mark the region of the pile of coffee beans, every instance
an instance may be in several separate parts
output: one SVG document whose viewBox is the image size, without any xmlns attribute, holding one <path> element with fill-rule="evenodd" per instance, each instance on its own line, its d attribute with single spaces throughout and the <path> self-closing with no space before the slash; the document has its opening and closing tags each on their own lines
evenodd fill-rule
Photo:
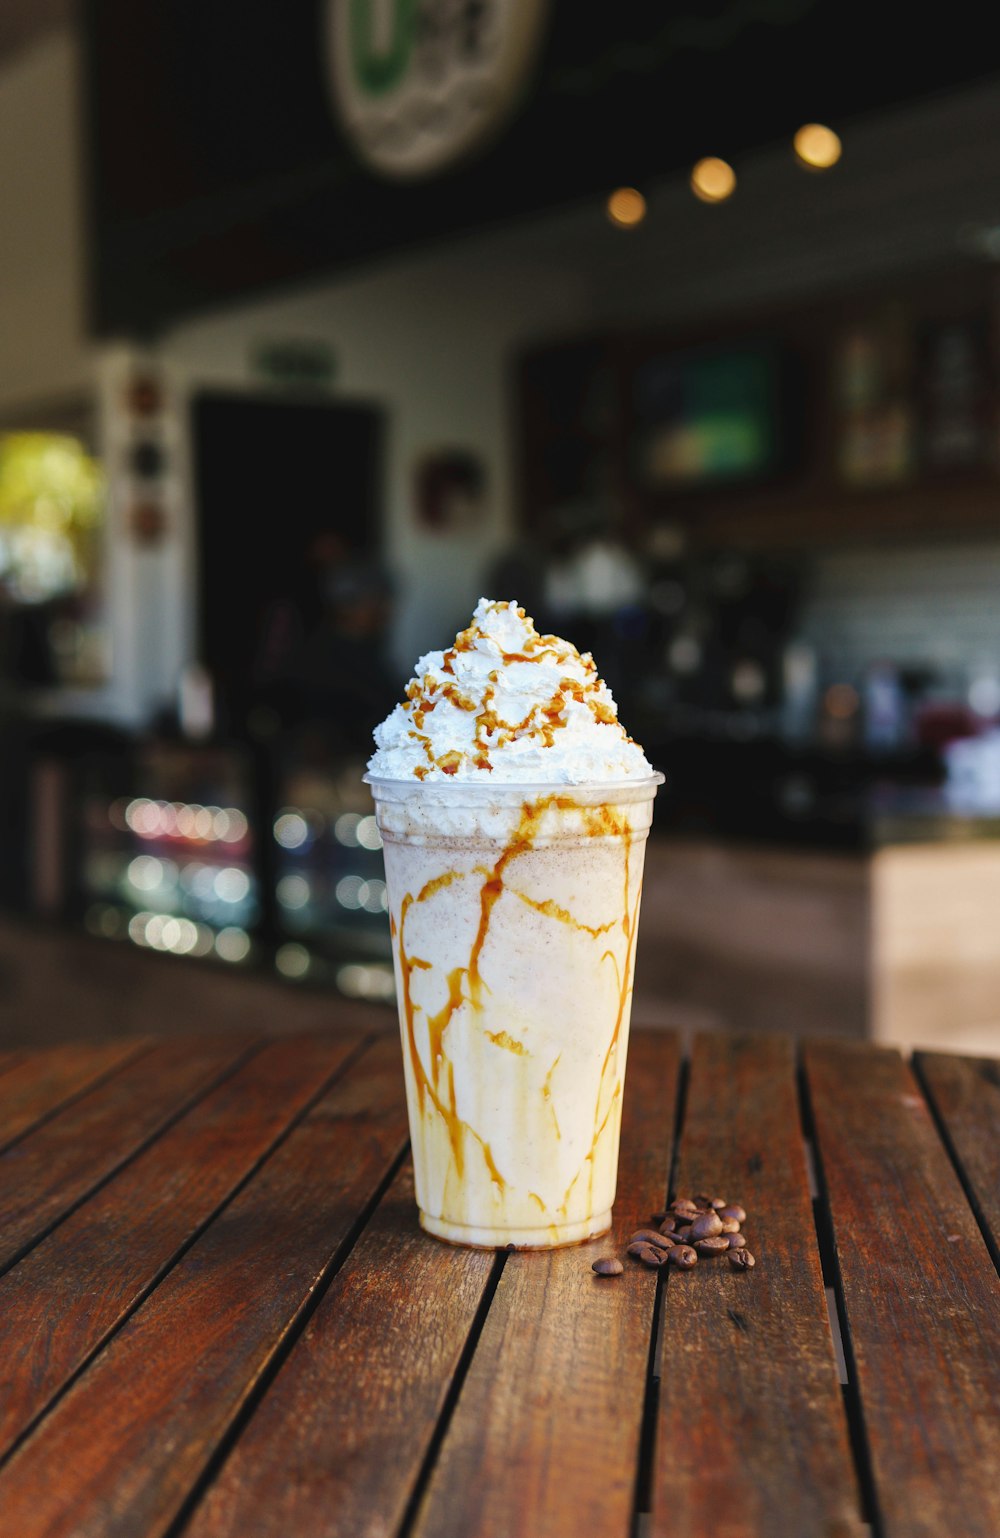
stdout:
<svg viewBox="0 0 1000 1538">
<path fill-rule="evenodd" d="M 755 1265 L 754 1257 L 747 1247 L 742 1227 L 747 1215 L 742 1205 L 716 1197 L 698 1195 L 692 1198 L 677 1196 L 666 1211 L 654 1214 L 649 1227 L 639 1229 L 632 1235 L 627 1248 L 628 1255 L 654 1270 L 668 1263 L 685 1271 L 695 1266 L 699 1259 L 716 1259 L 725 1254 L 732 1269 L 746 1271 Z M 621 1261 L 612 1257 L 603 1257 L 593 1263 L 592 1269 L 600 1276 L 620 1275 L 624 1268 Z"/>
</svg>

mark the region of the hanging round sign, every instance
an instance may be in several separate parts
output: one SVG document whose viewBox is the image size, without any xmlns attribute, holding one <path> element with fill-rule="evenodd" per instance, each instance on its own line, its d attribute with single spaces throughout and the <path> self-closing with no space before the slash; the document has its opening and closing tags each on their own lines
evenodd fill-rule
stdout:
<svg viewBox="0 0 1000 1538">
<path fill-rule="evenodd" d="M 326 43 L 330 88 L 337 114 L 350 140 L 369 169 L 389 179 L 414 180 L 438 174 L 474 153 L 499 131 L 513 114 L 539 52 L 549 0 L 326 0 Z"/>
</svg>

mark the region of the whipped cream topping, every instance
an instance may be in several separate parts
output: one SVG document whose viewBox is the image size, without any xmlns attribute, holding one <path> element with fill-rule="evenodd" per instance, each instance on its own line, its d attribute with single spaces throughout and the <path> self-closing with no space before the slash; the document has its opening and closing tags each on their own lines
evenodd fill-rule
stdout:
<svg viewBox="0 0 1000 1538">
<path fill-rule="evenodd" d="M 405 698 L 374 732 L 377 749 L 367 768 L 376 779 L 574 784 L 648 778 L 653 772 L 640 747 L 623 730 L 611 692 L 598 674 L 592 657 L 557 636 L 539 634 L 517 603 L 481 599 L 470 624 L 447 651 L 431 652 L 419 659 Z"/>
</svg>

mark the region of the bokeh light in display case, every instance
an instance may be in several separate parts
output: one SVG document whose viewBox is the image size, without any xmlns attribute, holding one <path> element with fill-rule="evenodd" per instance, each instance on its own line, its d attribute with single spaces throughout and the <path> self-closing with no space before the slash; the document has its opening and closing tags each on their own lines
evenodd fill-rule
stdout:
<svg viewBox="0 0 1000 1538">
<path fill-rule="evenodd" d="M 299 812 L 289 809 L 283 809 L 275 820 L 273 829 L 275 841 L 285 850 L 295 850 L 304 846 L 309 837 L 309 826 L 304 816 Z"/>
<path fill-rule="evenodd" d="M 280 878 L 276 890 L 278 902 L 283 908 L 295 911 L 300 910 L 308 904 L 312 895 L 312 889 L 310 883 L 304 875 L 291 874 Z"/>
<path fill-rule="evenodd" d="M 236 926 L 227 926 L 220 930 L 215 937 L 214 946 L 217 955 L 226 962 L 239 963 L 247 959 L 251 950 L 251 940 L 246 931 Z"/>
<path fill-rule="evenodd" d="M 383 1002 L 389 1002 L 395 999 L 395 982 L 391 967 L 357 963 L 349 963 L 339 968 L 336 975 L 337 986 L 347 997 Z"/>
<path fill-rule="evenodd" d="M 279 947 L 275 955 L 275 966 L 281 975 L 292 980 L 297 980 L 306 976 L 311 968 L 312 961 L 307 947 L 295 942 L 289 942 Z"/>
<path fill-rule="evenodd" d="M 124 826 L 141 838 L 177 838 L 200 843 L 224 842 L 231 844 L 243 842 L 249 830 L 248 820 L 240 809 L 161 801 L 140 797 L 132 800 L 123 806 L 121 802 L 114 803 L 109 810 L 109 819 L 114 827 Z"/>
</svg>

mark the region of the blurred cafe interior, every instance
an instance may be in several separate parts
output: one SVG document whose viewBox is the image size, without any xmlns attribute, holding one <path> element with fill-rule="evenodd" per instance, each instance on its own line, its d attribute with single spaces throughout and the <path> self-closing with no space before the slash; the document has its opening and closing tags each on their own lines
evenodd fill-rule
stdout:
<svg viewBox="0 0 1000 1538">
<path fill-rule="evenodd" d="M 544 0 L 302 0 L 292 5 L 195 0 L 2 0 L 0 26 L 0 1047 L 222 1018 L 321 1023 L 335 993 L 393 1024 L 393 984 L 379 838 L 362 778 L 372 727 L 399 697 L 417 655 L 450 641 L 481 595 L 517 599 L 541 624 L 592 650 L 632 733 L 667 776 L 649 849 L 634 1017 L 669 1026 L 837 1033 L 990 1052 L 1000 1035 L 1000 54 L 960 7 L 881 40 L 867 9 L 812 0 L 591 6 Z"/>
</svg>

